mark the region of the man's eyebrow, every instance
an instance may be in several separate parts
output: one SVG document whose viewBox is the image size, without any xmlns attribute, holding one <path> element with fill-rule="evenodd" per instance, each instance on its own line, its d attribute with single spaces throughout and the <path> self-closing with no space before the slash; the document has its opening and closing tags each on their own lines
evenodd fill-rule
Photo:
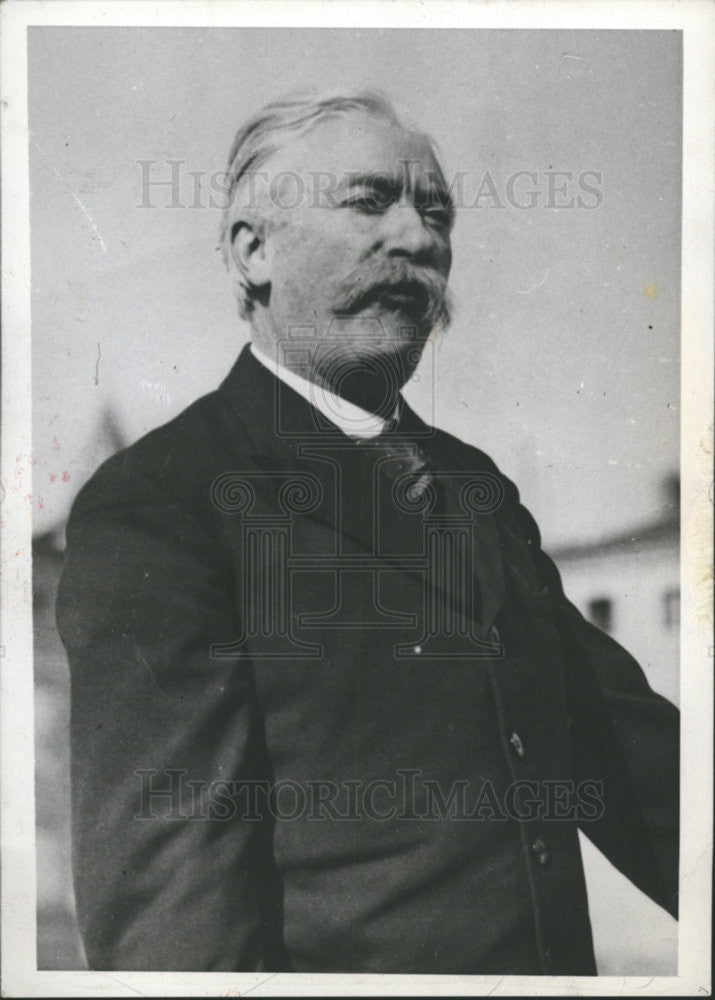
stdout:
<svg viewBox="0 0 715 1000">
<path fill-rule="evenodd" d="M 367 173 L 347 172 L 339 186 L 339 189 L 357 187 L 369 187 L 377 189 L 394 191 L 402 188 L 404 182 L 404 178 L 401 174 L 397 174 L 385 172 L 371 172 Z"/>
<path fill-rule="evenodd" d="M 438 203 L 453 212 L 455 209 L 454 201 L 450 192 L 440 181 L 433 181 L 423 186 L 419 186 L 417 194 L 421 197 L 425 195 L 434 202 Z"/>
<path fill-rule="evenodd" d="M 456 216 L 456 206 L 451 192 L 444 184 L 440 174 L 430 172 L 427 176 L 427 182 L 423 184 L 418 183 L 414 196 L 416 205 L 420 206 L 440 208 L 446 212 L 449 220 L 449 226 L 453 226 Z"/>
</svg>

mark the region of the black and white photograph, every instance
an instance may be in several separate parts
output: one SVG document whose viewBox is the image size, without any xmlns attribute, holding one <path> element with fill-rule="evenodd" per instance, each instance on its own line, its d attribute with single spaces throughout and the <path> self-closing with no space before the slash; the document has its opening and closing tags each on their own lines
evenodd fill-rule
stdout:
<svg viewBox="0 0 715 1000">
<path fill-rule="evenodd" d="M 705 2 L 620 4 L 633 15 L 605 18 L 612 5 L 547 3 L 530 22 L 521 5 L 415 3 L 357 4 L 139 3 L 16 3 L 3 10 L 3 700 L 2 961 L 9 996 L 154 995 L 593 994 L 709 994 L 712 831 L 712 151 L 711 96 L 713 32 Z"/>
</svg>

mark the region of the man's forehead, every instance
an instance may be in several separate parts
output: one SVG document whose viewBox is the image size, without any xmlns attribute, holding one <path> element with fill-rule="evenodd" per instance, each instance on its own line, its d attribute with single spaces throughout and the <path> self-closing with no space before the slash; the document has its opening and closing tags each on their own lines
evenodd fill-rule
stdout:
<svg viewBox="0 0 715 1000">
<path fill-rule="evenodd" d="M 428 138 L 419 132 L 409 130 L 395 122 L 367 113 L 355 111 L 327 117 L 321 120 L 305 133 L 289 141 L 276 152 L 264 166 L 269 173 L 288 171 L 307 174 L 326 173 L 341 178 L 381 175 L 398 177 L 408 170 L 412 179 L 422 174 L 430 176 L 442 174 Z"/>
</svg>

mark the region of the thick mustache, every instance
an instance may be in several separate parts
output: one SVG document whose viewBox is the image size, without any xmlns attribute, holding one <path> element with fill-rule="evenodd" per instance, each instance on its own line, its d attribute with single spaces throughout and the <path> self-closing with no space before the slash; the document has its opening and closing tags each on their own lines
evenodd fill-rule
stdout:
<svg viewBox="0 0 715 1000">
<path fill-rule="evenodd" d="M 338 315 L 351 315 L 375 302 L 388 301 L 396 296 L 405 301 L 403 307 L 406 312 L 422 322 L 443 328 L 449 325 L 451 314 L 451 306 L 445 277 L 434 269 L 415 265 L 403 259 L 369 261 L 355 269 L 342 280 L 337 288 L 334 311 Z"/>
</svg>

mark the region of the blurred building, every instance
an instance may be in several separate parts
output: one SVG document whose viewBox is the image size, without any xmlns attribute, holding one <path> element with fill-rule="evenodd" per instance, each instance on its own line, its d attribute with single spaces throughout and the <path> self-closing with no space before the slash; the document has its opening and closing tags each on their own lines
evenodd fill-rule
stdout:
<svg viewBox="0 0 715 1000">
<path fill-rule="evenodd" d="M 69 676 L 64 650 L 55 625 L 55 597 L 63 560 L 59 531 L 45 533 L 33 538 L 33 622 L 35 689 L 35 761 L 37 872 L 37 969 L 86 969 L 82 946 L 76 922 L 71 873 L 70 842 L 70 756 L 68 735 L 69 719 Z"/>
<path fill-rule="evenodd" d="M 663 483 L 661 500 L 652 519 L 628 530 L 594 541 L 586 541 L 556 550 L 551 553 L 561 572 L 567 595 L 589 620 L 610 634 L 636 657 L 653 688 L 675 703 L 679 703 L 680 542 L 679 477 L 671 474 Z"/>
</svg>

